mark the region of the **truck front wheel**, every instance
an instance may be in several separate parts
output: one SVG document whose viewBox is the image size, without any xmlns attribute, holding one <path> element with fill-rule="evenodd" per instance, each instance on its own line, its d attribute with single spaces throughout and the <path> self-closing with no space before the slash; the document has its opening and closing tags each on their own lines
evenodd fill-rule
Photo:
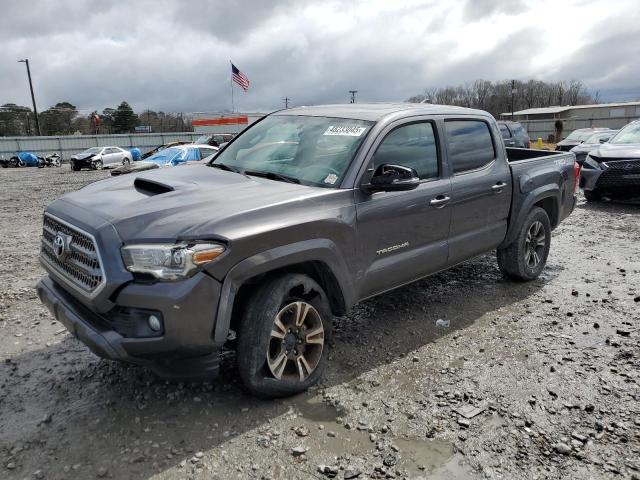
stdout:
<svg viewBox="0 0 640 480">
<path fill-rule="evenodd" d="M 515 280 L 524 281 L 532 280 L 538 277 L 544 268 L 550 248 L 551 230 L 549 218 L 545 210 L 535 206 L 524 220 L 521 230 L 516 238 L 508 247 L 497 250 L 497 258 L 499 267 L 504 276 Z"/>
<path fill-rule="evenodd" d="M 269 278 L 257 288 L 249 300 L 242 315 L 238 332 L 237 359 L 240 376 L 247 389 L 255 395 L 270 398 L 295 394 L 305 390 L 318 381 L 327 363 L 329 337 L 331 332 L 332 314 L 325 292 L 313 279 L 301 274 L 285 274 Z"/>
</svg>

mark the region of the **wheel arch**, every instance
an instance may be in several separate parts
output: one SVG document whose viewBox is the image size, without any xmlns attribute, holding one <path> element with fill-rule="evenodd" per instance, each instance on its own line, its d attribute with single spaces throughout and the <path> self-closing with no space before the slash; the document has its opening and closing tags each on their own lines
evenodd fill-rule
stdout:
<svg viewBox="0 0 640 480">
<path fill-rule="evenodd" d="M 560 191 L 557 185 L 547 185 L 528 193 L 525 198 L 517 209 L 518 211 L 517 216 L 511 220 L 505 239 L 498 248 L 503 248 L 511 244 L 517 236 L 527 216 L 532 209 L 536 207 L 542 208 L 547 214 L 549 218 L 552 230 L 558 225 L 560 217 Z"/>
<path fill-rule="evenodd" d="M 213 334 L 214 342 L 222 344 L 227 340 L 228 332 L 236 324 L 246 300 L 253 290 L 266 278 L 273 275 L 285 273 L 301 273 L 310 277 L 322 287 L 327 295 L 333 315 L 342 315 L 353 305 L 355 294 L 349 280 L 349 271 L 335 244 L 329 240 L 316 239 L 276 248 L 248 258 L 235 265 L 224 278 Z"/>
</svg>

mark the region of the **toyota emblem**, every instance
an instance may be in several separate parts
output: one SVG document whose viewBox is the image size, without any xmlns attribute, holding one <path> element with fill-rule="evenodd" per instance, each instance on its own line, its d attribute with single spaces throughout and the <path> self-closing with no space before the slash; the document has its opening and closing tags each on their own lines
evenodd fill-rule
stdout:
<svg viewBox="0 0 640 480">
<path fill-rule="evenodd" d="M 53 249 L 54 253 L 59 260 L 63 259 L 66 253 L 66 244 L 65 237 L 61 234 L 57 234 L 53 241 Z"/>
</svg>

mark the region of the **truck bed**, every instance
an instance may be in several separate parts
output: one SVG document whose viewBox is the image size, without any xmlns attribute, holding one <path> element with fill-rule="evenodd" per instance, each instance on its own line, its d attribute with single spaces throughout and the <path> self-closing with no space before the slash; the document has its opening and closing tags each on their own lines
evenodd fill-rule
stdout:
<svg viewBox="0 0 640 480">
<path fill-rule="evenodd" d="M 565 158 L 568 152 L 564 152 L 544 150 L 529 149 L 510 147 L 506 147 L 507 157 L 508 162 L 510 163 L 533 160 L 551 157 L 558 158 L 561 156 Z"/>
</svg>

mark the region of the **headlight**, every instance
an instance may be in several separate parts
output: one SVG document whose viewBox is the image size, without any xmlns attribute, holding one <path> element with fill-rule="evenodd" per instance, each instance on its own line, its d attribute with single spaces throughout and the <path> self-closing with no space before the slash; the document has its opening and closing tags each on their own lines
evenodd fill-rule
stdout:
<svg viewBox="0 0 640 480">
<path fill-rule="evenodd" d="M 132 272 L 149 274 L 160 280 L 175 280 L 189 277 L 201 266 L 213 260 L 223 253 L 225 249 L 223 245 L 212 243 L 180 243 L 178 244 L 144 244 L 124 246 L 121 250 L 123 260 L 128 271 Z"/>
</svg>

